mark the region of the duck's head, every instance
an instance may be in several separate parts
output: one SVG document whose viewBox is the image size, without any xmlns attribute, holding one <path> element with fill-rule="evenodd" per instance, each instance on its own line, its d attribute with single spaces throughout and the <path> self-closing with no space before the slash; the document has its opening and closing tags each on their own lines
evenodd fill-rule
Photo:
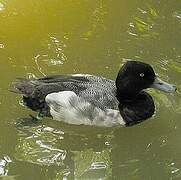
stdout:
<svg viewBox="0 0 181 180">
<path fill-rule="evenodd" d="M 117 92 L 117 96 L 118 100 L 126 101 L 130 101 L 134 100 L 139 93 L 144 89 L 149 88 L 153 88 L 161 90 L 165 92 L 170 93 L 176 91 L 176 86 L 168 83 L 161 80 L 156 76 L 154 71 L 152 67 L 148 64 L 138 61 L 127 61 L 121 68 L 118 74 L 116 81 Z"/>
</svg>

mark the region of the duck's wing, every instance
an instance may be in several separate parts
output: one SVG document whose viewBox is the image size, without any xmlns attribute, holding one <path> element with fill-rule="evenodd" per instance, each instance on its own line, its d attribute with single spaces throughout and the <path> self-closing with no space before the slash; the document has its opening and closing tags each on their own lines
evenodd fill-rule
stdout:
<svg viewBox="0 0 181 180">
<path fill-rule="evenodd" d="M 78 125 L 82 124 L 87 125 L 93 125 L 97 126 L 110 127 L 118 125 L 125 125 L 125 123 L 123 119 L 118 110 L 109 109 L 103 110 L 87 101 L 83 98 L 76 95 L 74 92 L 70 91 L 63 91 L 61 92 L 48 94 L 45 99 L 46 102 L 50 108 L 50 113 L 54 120 L 63 121 L 70 124 L 74 124 Z"/>
<path fill-rule="evenodd" d="M 14 88 L 14 91 L 28 97 L 28 96 L 32 96 L 32 98 L 36 98 L 37 94 L 40 93 L 42 94 L 40 95 L 46 95 L 53 92 L 57 92 L 67 90 L 75 90 L 78 88 L 80 91 L 86 88 L 83 88 L 83 84 L 93 82 L 93 80 L 91 81 L 88 79 L 86 75 L 84 76 L 77 77 L 76 75 L 75 77 L 72 75 L 51 75 L 53 76 L 48 76 L 41 78 L 37 79 L 33 79 L 17 78 L 17 81 L 13 84 Z M 96 79 L 96 75 L 94 78 L 90 78 L 92 79 Z"/>
</svg>

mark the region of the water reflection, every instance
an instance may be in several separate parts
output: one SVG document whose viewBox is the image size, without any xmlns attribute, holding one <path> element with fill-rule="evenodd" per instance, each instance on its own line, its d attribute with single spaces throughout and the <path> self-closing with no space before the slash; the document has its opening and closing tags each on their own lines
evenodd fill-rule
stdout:
<svg viewBox="0 0 181 180">
<path fill-rule="evenodd" d="M 34 58 L 33 58 L 38 71 L 39 71 L 41 75 L 45 76 L 45 73 L 43 69 L 47 67 L 48 66 L 55 66 L 63 65 L 64 63 L 67 59 L 66 54 L 65 56 L 65 51 L 66 45 L 63 40 L 58 40 L 60 39 L 55 36 L 50 35 L 49 38 L 48 42 L 42 42 L 43 46 L 47 46 L 42 48 L 44 49 L 42 50 L 35 55 Z M 64 36 L 64 40 L 68 39 L 67 38 L 67 36 Z M 45 41 L 47 41 L 46 39 Z"/>
<path fill-rule="evenodd" d="M 1 11 L 5 10 L 5 6 L 1 1 L 0 3 L 0 11 Z"/>
<path fill-rule="evenodd" d="M 10 157 L 6 155 L 7 156 L 5 156 L 1 159 L 0 160 L 0 176 L 7 176 L 8 174 L 8 169 L 9 163 L 13 162 L 12 161 Z"/>
<path fill-rule="evenodd" d="M 105 138 L 105 134 L 100 134 L 95 131 L 90 133 L 90 129 L 88 128 L 89 133 L 77 134 L 77 131 L 80 131 L 80 128 L 75 126 L 76 132 L 69 127 L 63 130 L 44 125 L 38 125 L 38 126 L 34 124 L 34 126 L 19 126 L 19 137 L 18 142 L 16 146 L 16 151 L 15 156 L 17 161 L 27 162 L 39 165 L 44 167 L 49 166 L 47 167 L 55 166 L 61 169 L 58 173 L 55 173 L 55 178 L 61 178 L 66 177 L 72 179 L 108 179 L 111 175 L 110 148 L 109 143 L 105 143 L 107 138 Z M 69 132 L 63 132 L 67 130 Z M 106 136 L 108 137 L 108 133 Z M 90 134 L 93 133 L 93 135 Z"/>
<path fill-rule="evenodd" d="M 140 39 L 141 38 L 149 38 L 149 37 L 153 38 L 157 38 L 159 34 L 157 33 L 153 30 L 155 25 L 156 25 L 156 21 L 158 17 L 158 14 L 155 8 L 151 7 L 146 7 L 146 9 L 144 9 L 138 8 L 137 10 L 138 14 L 133 17 L 132 22 L 129 23 L 128 32 L 131 36 L 134 36 Z"/>
<path fill-rule="evenodd" d="M 122 135 L 129 137 L 129 143 L 123 142 L 121 144 L 114 147 L 111 152 L 112 170 L 113 179 L 116 179 L 119 175 L 119 178 L 127 180 L 132 179 L 159 179 L 157 174 L 161 174 L 161 179 L 167 179 L 168 177 L 171 179 L 179 178 L 181 174 L 180 173 L 180 167 L 181 163 L 179 159 L 174 159 L 174 147 L 170 149 L 171 141 L 170 136 L 168 139 L 168 134 L 163 135 L 165 136 L 155 138 L 150 136 L 150 133 L 145 134 L 139 133 L 139 129 L 135 128 L 135 133 L 131 130 L 126 131 L 122 132 L 116 132 L 117 135 L 113 141 L 118 141 Z M 144 141 L 142 137 L 142 136 L 144 136 Z"/>
<path fill-rule="evenodd" d="M 99 0 L 96 7 L 93 11 L 91 16 L 90 17 L 89 24 L 90 24 L 88 28 L 87 33 L 86 31 L 83 35 L 83 39 L 86 40 L 88 40 L 93 37 L 98 37 L 98 33 L 99 35 L 100 31 L 104 31 L 106 30 L 105 19 L 106 19 L 105 17 L 107 14 L 108 13 L 107 10 L 108 7 L 105 6 L 107 5 L 103 0 Z"/>
<path fill-rule="evenodd" d="M 92 179 L 117 179 L 117 177 L 126 180 L 133 179 L 148 179 L 148 174 L 152 173 L 151 178 L 157 178 L 157 172 L 161 173 L 163 178 L 168 178 L 166 177 L 174 178 L 181 177 L 180 169 L 181 165 L 180 159 L 175 159 L 175 153 L 179 153 L 175 149 L 172 138 L 176 139 L 175 132 L 168 130 L 166 133 L 164 130 L 158 134 L 156 128 L 154 127 L 156 122 L 152 124 L 151 122 L 141 124 L 137 126 L 129 128 L 108 129 L 104 129 L 81 126 L 83 127 L 67 125 L 63 123 L 49 122 L 45 124 L 34 124 L 18 127 L 19 137 L 15 150 L 15 155 L 16 163 L 19 161 L 24 163 L 27 162 L 26 166 L 36 165 L 40 168 L 47 171 L 48 174 L 52 174 L 52 179 L 81 179 L 85 180 Z M 143 135 L 141 129 L 144 129 L 147 125 L 151 130 Z"/>
</svg>

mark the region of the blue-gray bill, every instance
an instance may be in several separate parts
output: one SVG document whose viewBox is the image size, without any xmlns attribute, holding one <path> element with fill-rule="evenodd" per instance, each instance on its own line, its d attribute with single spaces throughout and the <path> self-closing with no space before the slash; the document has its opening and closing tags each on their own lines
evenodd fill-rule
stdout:
<svg viewBox="0 0 181 180">
<path fill-rule="evenodd" d="M 177 89 L 175 85 L 171 84 L 168 83 L 164 81 L 157 77 L 156 77 L 154 81 L 154 82 L 151 87 L 157 89 L 158 89 L 167 93 L 171 93 L 176 91 Z"/>
</svg>

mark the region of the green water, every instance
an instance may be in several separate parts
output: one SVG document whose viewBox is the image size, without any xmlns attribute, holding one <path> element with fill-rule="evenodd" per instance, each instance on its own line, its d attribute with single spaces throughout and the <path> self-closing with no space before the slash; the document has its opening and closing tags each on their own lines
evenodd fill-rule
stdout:
<svg viewBox="0 0 181 180">
<path fill-rule="evenodd" d="M 57 0 L 0 0 L 0 7 L 0 122 L 0 171 L 1 179 L 15 180 L 41 180 L 74 179 L 92 180 L 96 179 L 137 180 L 170 180 L 181 179 L 181 75 L 181 1 L 177 0 L 168 1 L 163 0 Z M 128 128 L 110 129 L 96 128 L 81 126 L 73 126 L 55 122 L 48 118 L 39 123 L 34 124 L 26 118 L 31 114 L 36 115 L 21 105 L 19 96 L 8 91 L 12 82 L 18 77 L 40 77 L 48 74 L 85 73 L 100 75 L 108 78 L 115 79 L 119 68 L 127 59 L 141 60 L 152 65 L 161 78 L 177 85 L 179 92 L 172 94 L 166 94 L 153 90 L 148 90 L 155 100 L 156 108 L 155 116 L 141 124 Z"/>
</svg>

